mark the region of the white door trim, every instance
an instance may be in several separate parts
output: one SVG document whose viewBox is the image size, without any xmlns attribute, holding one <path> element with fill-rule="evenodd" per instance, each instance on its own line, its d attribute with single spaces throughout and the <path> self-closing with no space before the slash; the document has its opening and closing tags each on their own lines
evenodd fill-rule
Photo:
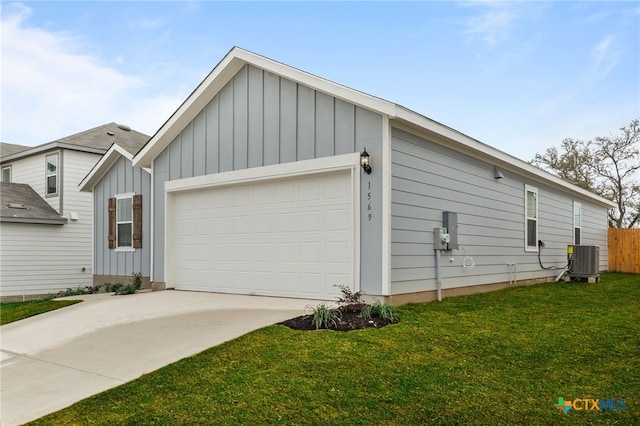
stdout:
<svg viewBox="0 0 640 426">
<path fill-rule="evenodd" d="M 214 174 L 174 180 L 165 182 L 165 192 L 169 193 L 179 191 L 209 188 L 220 185 L 226 185 L 238 183 L 248 183 L 266 179 L 270 179 L 338 170 L 352 168 L 360 164 L 360 153 L 351 153 L 342 155 L 266 166 L 245 169 Z"/>
<path fill-rule="evenodd" d="M 173 212 L 174 194 L 185 191 L 208 189 L 220 186 L 254 182 L 319 173 L 343 170 L 350 170 L 351 177 L 352 205 L 353 217 L 352 221 L 353 255 L 352 275 L 353 274 L 352 292 L 360 291 L 360 175 L 359 171 L 360 153 L 351 153 L 342 155 L 246 169 L 181 179 L 165 182 L 165 221 L 164 225 L 165 233 L 165 254 L 164 270 L 167 287 L 172 287 L 176 283 L 175 260 L 175 246 L 170 242 L 175 241 L 174 229 L 170 226 L 170 216 Z"/>
</svg>

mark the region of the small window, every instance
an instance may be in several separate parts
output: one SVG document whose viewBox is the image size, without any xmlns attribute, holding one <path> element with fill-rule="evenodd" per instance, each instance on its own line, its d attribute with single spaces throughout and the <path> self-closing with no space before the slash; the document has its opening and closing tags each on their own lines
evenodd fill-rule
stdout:
<svg viewBox="0 0 640 426">
<path fill-rule="evenodd" d="M 128 196 L 124 198 L 117 198 L 117 204 L 116 225 L 117 229 L 116 238 L 116 244 L 118 248 L 129 248 L 133 247 L 132 241 L 133 231 L 133 219 L 132 196 Z"/>
<path fill-rule="evenodd" d="M 12 178 L 12 171 L 11 166 L 6 166 L 2 168 L 2 172 L 1 181 L 6 183 L 10 183 Z"/>
<path fill-rule="evenodd" d="M 45 192 L 47 196 L 52 196 L 58 194 L 58 154 L 54 154 L 46 157 L 45 184 Z"/>
<path fill-rule="evenodd" d="M 537 243 L 538 239 L 538 192 L 537 188 L 525 184 L 525 251 L 538 251 L 538 247 Z"/>
<path fill-rule="evenodd" d="M 142 248 L 142 194 L 126 193 L 128 194 L 120 194 L 108 199 L 108 248 L 123 251 L 132 251 L 136 249 Z"/>
<path fill-rule="evenodd" d="M 581 203 L 577 202 L 573 202 L 573 223 L 574 245 L 581 245 L 581 220 L 582 214 L 581 207 Z"/>
</svg>

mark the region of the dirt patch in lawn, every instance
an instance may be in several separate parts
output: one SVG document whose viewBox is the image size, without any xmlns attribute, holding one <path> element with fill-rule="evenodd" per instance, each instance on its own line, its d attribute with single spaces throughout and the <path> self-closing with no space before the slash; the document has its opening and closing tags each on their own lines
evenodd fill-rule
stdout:
<svg viewBox="0 0 640 426">
<path fill-rule="evenodd" d="M 374 315 L 369 318 L 364 318 L 360 317 L 362 310 L 367 306 L 364 304 L 341 306 L 337 308 L 340 313 L 339 318 L 336 318 L 335 322 L 328 324 L 328 328 L 324 326 L 318 327 L 313 323 L 313 315 L 303 315 L 278 323 L 295 330 L 309 331 L 319 329 L 328 329 L 338 331 L 349 331 L 368 328 L 380 328 L 398 322 L 397 318 L 389 319 Z"/>
</svg>

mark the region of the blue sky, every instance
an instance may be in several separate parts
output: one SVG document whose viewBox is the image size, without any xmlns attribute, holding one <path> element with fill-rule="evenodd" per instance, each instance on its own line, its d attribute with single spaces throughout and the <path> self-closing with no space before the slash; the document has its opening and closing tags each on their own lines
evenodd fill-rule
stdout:
<svg viewBox="0 0 640 426">
<path fill-rule="evenodd" d="M 587 139 L 612 134 L 640 115 L 640 2 L 499 2 L 495 1 L 437 2 L 131 2 L 1 2 L 2 67 L 1 141 L 33 146 L 113 121 L 152 135 L 231 48 L 236 45 L 275 60 L 406 107 L 526 161 L 568 137 Z"/>
</svg>

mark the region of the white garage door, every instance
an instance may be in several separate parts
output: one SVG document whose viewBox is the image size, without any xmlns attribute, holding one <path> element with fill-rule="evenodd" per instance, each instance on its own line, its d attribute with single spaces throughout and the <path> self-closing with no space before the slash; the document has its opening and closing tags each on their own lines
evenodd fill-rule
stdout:
<svg viewBox="0 0 640 426">
<path fill-rule="evenodd" d="M 175 227 L 170 232 L 175 243 L 175 288 L 179 289 L 334 300 L 339 292 L 335 285 L 342 284 L 352 288 L 354 255 L 353 226 L 354 217 L 351 170 L 325 173 L 278 179 L 249 184 L 239 184 L 174 194 L 170 215 L 174 219 L 167 225 Z"/>
</svg>

